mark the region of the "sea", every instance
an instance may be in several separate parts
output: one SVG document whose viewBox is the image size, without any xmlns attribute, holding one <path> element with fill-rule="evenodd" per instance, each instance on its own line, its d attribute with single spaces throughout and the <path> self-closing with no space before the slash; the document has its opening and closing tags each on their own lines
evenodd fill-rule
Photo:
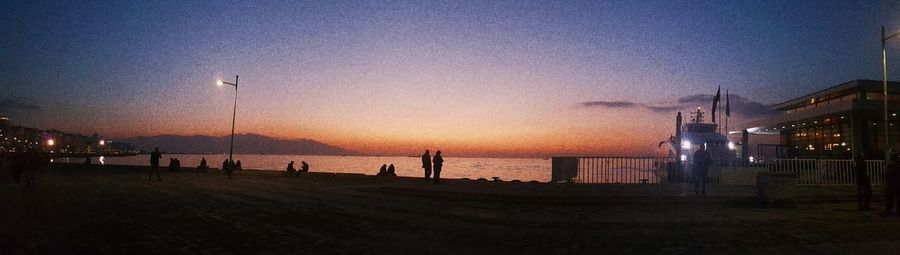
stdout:
<svg viewBox="0 0 900 255">
<path fill-rule="evenodd" d="M 300 167 L 300 161 L 308 162 L 311 172 L 348 173 L 375 175 L 383 164 L 394 164 L 398 176 L 423 177 L 424 173 L 420 157 L 332 156 L 235 154 L 234 161 L 240 160 L 243 168 L 248 169 L 274 171 L 285 171 L 289 162 L 294 160 L 296 169 Z M 464 178 L 475 179 L 484 178 L 489 180 L 496 176 L 505 181 L 517 180 L 525 182 L 530 181 L 548 182 L 551 178 L 551 160 L 543 158 L 466 158 L 444 157 L 445 162 L 441 174 L 441 178 L 451 178 L 460 179 Z M 223 161 L 228 158 L 228 154 L 164 154 L 161 163 L 163 167 L 167 166 L 170 158 L 178 158 L 183 167 L 194 167 L 200 164 L 201 158 L 205 158 L 210 167 L 221 168 Z M 126 165 L 149 166 L 149 155 L 118 157 L 91 157 L 92 164 L 115 165 Z M 85 158 L 57 158 L 54 162 L 80 163 L 84 162 Z"/>
</svg>

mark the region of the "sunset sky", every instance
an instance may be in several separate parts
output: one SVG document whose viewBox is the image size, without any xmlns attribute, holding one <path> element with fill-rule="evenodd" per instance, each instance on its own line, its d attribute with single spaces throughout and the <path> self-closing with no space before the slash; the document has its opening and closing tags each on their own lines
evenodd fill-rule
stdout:
<svg viewBox="0 0 900 255">
<path fill-rule="evenodd" d="M 766 106 L 855 79 L 881 79 L 880 26 L 885 25 L 889 32 L 900 31 L 900 4 L 892 1 L 627 1 L 317 1 L 96 1 L 76 2 L 12 0 L 0 5 L 0 112 L 19 125 L 101 135 L 112 139 L 165 134 L 222 136 L 230 133 L 234 89 L 214 86 L 217 78 L 232 82 L 240 74 L 237 116 L 237 133 L 255 133 L 282 138 L 306 138 L 371 154 L 412 155 L 425 148 L 442 149 L 456 155 L 652 154 L 658 142 L 674 133 L 674 112 L 709 107 L 717 86 L 730 90 L 736 113 L 733 124 L 766 117 Z M 900 79 L 900 42 L 888 44 L 889 77 Z"/>
</svg>

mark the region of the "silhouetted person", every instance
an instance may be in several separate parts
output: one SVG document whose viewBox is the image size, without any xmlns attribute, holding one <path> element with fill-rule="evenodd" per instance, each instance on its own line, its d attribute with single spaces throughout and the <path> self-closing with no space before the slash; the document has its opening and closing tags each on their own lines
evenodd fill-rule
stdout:
<svg viewBox="0 0 900 255">
<path fill-rule="evenodd" d="M 225 159 L 222 164 L 221 170 L 224 171 L 226 171 L 228 167 L 228 159 Z"/>
<path fill-rule="evenodd" d="M 301 161 L 301 168 L 300 172 L 303 173 L 308 173 L 309 171 L 309 166 L 305 161 Z"/>
<path fill-rule="evenodd" d="M 429 182 L 431 177 L 432 171 L 432 166 L 430 152 L 429 150 L 425 150 L 427 151 L 421 156 L 422 162 L 422 168 L 424 169 L 425 181 L 427 183 Z"/>
<path fill-rule="evenodd" d="M 227 165 L 226 170 L 227 176 L 228 174 L 228 179 L 232 179 L 232 172 L 233 172 L 235 168 L 235 164 L 233 160 L 231 159 L 229 159 Z"/>
<path fill-rule="evenodd" d="M 869 203 L 871 199 L 872 195 L 872 191 L 871 182 L 867 172 L 866 158 L 863 153 L 859 153 L 857 157 L 855 162 L 856 180 L 856 184 L 858 199 L 858 210 L 871 210 Z"/>
<path fill-rule="evenodd" d="M 35 173 L 39 170 L 49 167 L 49 155 L 45 155 L 40 153 L 33 149 L 28 151 L 28 162 L 27 166 L 26 171 L 30 172 L 30 178 L 26 177 L 26 187 L 33 188 L 35 184 Z"/>
<path fill-rule="evenodd" d="M 12 172 L 14 180 L 16 184 L 17 189 L 21 183 L 21 177 L 26 167 L 26 157 L 25 153 L 21 151 L 17 151 L 11 155 L 10 164 L 10 168 Z"/>
<path fill-rule="evenodd" d="M 439 184 L 440 182 L 440 175 L 442 168 L 443 163 L 444 161 L 441 155 L 441 151 L 437 150 L 435 155 L 432 161 L 433 165 L 434 174 L 433 181 L 434 184 Z"/>
<path fill-rule="evenodd" d="M 241 161 L 239 159 L 235 165 L 235 169 L 238 170 L 243 170 L 242 167 Z"/>
<path fill-rule="evenodd" d="M 290 162 L 287 166 L 286 171 L 288 176 L 293 176 L 295 174 L 296 170 L 294 167 L 294 161 L 290 161 Z"/>
<path fill-rule="evenodd" d="M 694 190 L 696 195 L 701 195 L 706 196 L 706 184 L 708 177 L 708 169 L 711 163 L 711 157 L 709 153 L 705 150 L 705 146 L 700 146 L 700 149 L 694 153 L 693 159 L 694 161 L 694 173 L 693 171 L 695 185 L 694 186 Z"/>
<path fill-rule="evenodd" d="M 395 172 L 395 168 L 393 164 L 390 164 L 387 170 L 387 176 L 394 177 L 396 177 L 397 176 Z"/>
<path fill-rule="evenodd" d="M 176 158 L 175 157 L 172 161 L 172 165 L 170 165 L 171 171 L 175 172 L 179 172 L 180 170 L 180 160 L 179 160 Z"/>
<path fill-rule="evenodd" d="M 676 175 L 675 166 L 673 162 L 667 162 L 665 163 L 665 167 L 667 174 L 667 178 L 669 183 L 675 183 L 676 181 Z"/>
<path fill-rule="evenodd" d="M 387 176 L 387 165 L 385 164 L 383 164 L 380 168 L 378 173 L 375 175 L 380 177 Z"/>
<path fill-rule="evenodd" d="M 13 156 L 11 167 L 13 172 L 13 177 L 16 183 L 16 187 L 17 189 L 21 183 L 24 175 L 25 188 L 32 188 L 34 184 L 34 174 L 38 167 L 38 155 L 32 149 L 26 149 L 26 151 L 22 151 L 16 152 Z"/>
<path fill-rule="evenodd" d="M 201 158 L 201 161 L 199 166 L 198 167 L 198 171 L 205 171 L 209 168 L 207 164 L 207 162 L 205 158 Z"/>
<path fill-rule="evenodd" d="M 150 156 L 151 170 L 149 177 L 148 175 L 148 180 L 152 179 L 153 172 L 155 171 L 157 175 L 158 181 L 162 181 L 161 180 L 159 169 L 161 156 L 157 146 L 153 151 Z"/>
<path fill-rule="evenodd" d="M 884 182 L 886 199 L 885 204 L 886 207 L 883 216 L 888 216 L 892 214 L 900 195 L 900 161 L 899 163 L 900 157 L 895 153 L 893 153 L 885 169 L 885 177 Z"/>
</svg>

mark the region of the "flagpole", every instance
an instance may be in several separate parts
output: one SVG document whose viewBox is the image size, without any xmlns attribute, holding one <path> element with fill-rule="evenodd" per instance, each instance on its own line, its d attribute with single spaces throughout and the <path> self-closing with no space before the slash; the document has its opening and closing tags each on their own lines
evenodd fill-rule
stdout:
<svg viewBox="0 0 900 255">
<path fill-rule="evenodd" d="M 721 114 L 718 113 L 721 111 L 721 107 L 719 107 L 719 103 L 721 98 L 720 93 L 721 87 L 720 85 L 717 89 L 716 95 L 714 97 L 713 108 L 711 112 L 712 116 L 713 116 L 712 121 L 713 124 L 717 124 L 716 127 L 716 132 L 721 132 L 721 127 L 722 126 L 718 125 L 721 121 L 717 121 L 715 117 L 717 115 L 719 115 L 721 120 Z"/>
<path fill-rule="evenodd" d="M 721 118 L 723 115 L 724 109 L 721 109 L 724 107 L 719 107 L 719 112 L 720 120 L 721 122 Z M 719 129 L 721 134 L 722 130 L 723 132 L 724 126 L 723 128 L 720 124 Z"/>
</svg>

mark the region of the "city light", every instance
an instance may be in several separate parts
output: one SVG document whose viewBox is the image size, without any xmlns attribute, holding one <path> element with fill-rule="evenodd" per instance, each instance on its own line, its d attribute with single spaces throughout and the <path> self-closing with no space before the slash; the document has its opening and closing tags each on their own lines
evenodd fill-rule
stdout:
<svg viewBox="0 0 900 255">
<path fill-rule="evenodd" d="M 727 145 L 730 150 L 735 150 L 735 144 L 732 142 L 728 142 L 728 144 Z"/>
<path fill-rule="evenodd" d="M 690 141 L 688 141 L 686 140 L 682 142 L 681 147 L 684 149 L 691 149 L 691 147 L 692 145 Z"/>
<path fill-rule="evenodd" d="M 681 155 L 680 161 L 681 160 L 682 161 L 686 161 L 687 157 L 686 155 Z"/>
<path fill-rule="evenodd" d="M 749 160 L 752 164 L 755 160 L 753 156 L 749 156 Z"/>
<path fill-rule="evenodd" d="M 99 145 L 104 146 L 106 144 L 105 140 L 100 140 L 99 143 Z"/>
<path fill-rule="evenodd" d="M 48 146 L 54 146 L 55 144 L 55 143 L 54 139 L 48 139 L 46 142 Z"/>
</svg>

